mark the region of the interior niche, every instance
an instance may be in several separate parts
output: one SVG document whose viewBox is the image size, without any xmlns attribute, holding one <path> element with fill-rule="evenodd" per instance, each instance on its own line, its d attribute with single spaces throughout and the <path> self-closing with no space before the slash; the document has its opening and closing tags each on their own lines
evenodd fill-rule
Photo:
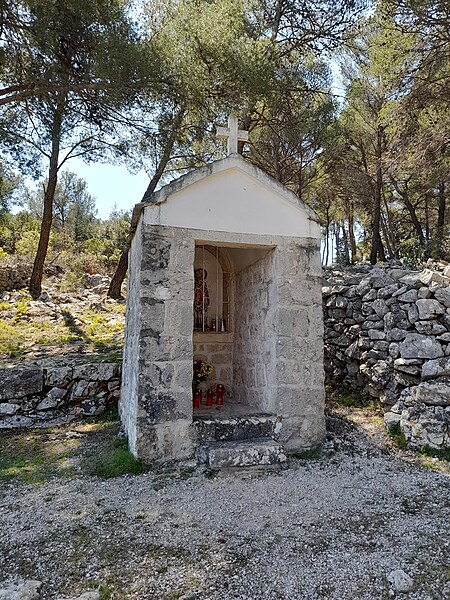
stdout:
<svg viewBox="0 0 450 600">
<path fill-rule="evenodd" d="M 225 385 L 225 404 L 223 410 L 254 412 L 269 410 L 272 403 L 269 398 L 273 390 L 275 351 L 275 334 L 272 325 L 275 310 L 273 269 L 274 255 L 273 246 L 225 246 L 197 243 L 195 250 L 194 273 L 196 277 L 193 308 L 194 312 L 193 359 L 205 361 L 214 366 L 214 373 L 207 379 L 207 387 L 215 388 L 218 383 Z"/>
</svg>

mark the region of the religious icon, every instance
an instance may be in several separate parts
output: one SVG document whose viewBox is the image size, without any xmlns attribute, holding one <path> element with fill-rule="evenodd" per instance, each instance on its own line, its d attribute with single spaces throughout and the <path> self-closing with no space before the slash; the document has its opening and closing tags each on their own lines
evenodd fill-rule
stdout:
<svg viewBox="0 0 450 600">
<path fill-rule="evenodd" d="M 209 304 L 209 296 L 208 287 L 206 282 L 207 270 L 199 268 L 194 271 L 195 282 L 194 293 L 194 328 L 197 329 L 203 330 L 207 323 L 207 312 Z"/>
</svg>

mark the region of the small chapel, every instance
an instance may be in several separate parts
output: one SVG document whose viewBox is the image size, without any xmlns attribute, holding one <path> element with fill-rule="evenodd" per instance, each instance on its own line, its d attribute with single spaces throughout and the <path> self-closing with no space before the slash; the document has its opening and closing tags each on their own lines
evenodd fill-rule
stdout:
<svg viewBox="0 0 450 600">
<path fill-rule="evenodd" d="M 246 140 L 246 132 L 239 131 L 236 119 L 230 117 L 228 127 L 217 132 L 228 140 L 228 157 L 192 171 L 156 191 L 142 207 L 140 220 L 130 249 L 123 372 L 119 411 L 132 453 L 147 464 L 194 458 L 212 468 L 280 464 L 290 455 L 320 445 L 325 437 L 322 309 L 321 294 L 320 227 L 317 216 L 288 189 L 237 153 L 239 140 Z"/>
</svg>

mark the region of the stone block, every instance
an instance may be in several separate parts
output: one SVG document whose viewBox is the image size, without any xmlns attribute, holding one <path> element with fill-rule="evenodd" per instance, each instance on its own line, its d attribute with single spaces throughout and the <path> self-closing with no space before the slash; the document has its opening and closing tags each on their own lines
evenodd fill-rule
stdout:
<svg viewBox="0 0 450 600">
<path fill-rule="evenodd" d="M 88 397 L 95 394 L 98 390 L 99 386 L 98 382 L 84 380 L 80 380 L 75 383 L 70 392 L 70 401 L 76 401 L 80 399 Z"/>
<path fill-rule="evenodd" d="M 73 379 L 80 379 L 92 381 L 107 381 L 117 376 L 119 371 L 119 365 L 116 363 L 87 363 L 89 364 L 78 365 L 73 368 Z"/>
<path fill-rule="evenodd" d="M 415 390 L 415 396 L 416 402 L 422 403 L 426 405 L 450 406 L 450 377 L 443 377 L 437 380 L 425 381 L 418 384 Z"/>
<path fill-rule="evenodd" d="M 444 287 L 450 285 L 450 279 L 436 272 L 429 269 L 426 269 L 420 273 L 420 282 L 430 287 Z"/>
<path fill-rule="evenodd" d="M 408 329 L 409 325 L 410 325 L 406 315 L 405 311 L 401 310 L 395 312 L 392 310 L 385 314 L 383 318 L 384 322 L 384 327 L 387 331 L 395 328 L 404 329 Z"/>
<path fill-rule="evenodd" d="M 191 336 L 193 329 L 193 315 L 192 302 L 182 302 L 175 300 L 165 302 L 164 335 L 172 335 Z"/>
<path fill-rule="evenodd" d="M 308 311 L 296 308 L 289 308 L 283 307 L 279 309 L 279 335 L 285 337 L 306 338 L 309 334 L 309 320 Z"/>
<path fill-rule="evenodd" d="M 416 289 L 410 289 L 408 290 L 403 293 L 396 296 L 398 300 L 399 301 L 405 303 L 411 303 L 415 302 L 418 298 L 418 293 Z"/>
<path fill-rule="evenodd" d="M 421 372 L 421 360 L 417 359 L 409 359 L 399 358 L 394 361 L 394 369 L 416 376 L 418 376 Z"/>
<path fill-rule="evenodd" d="M 37 404 L 36 410 L 45 410 L 57 407 L 61 402 L 64 397 L 67 393 L 67 389 L 55 387 L 48 392 L 46 396 L 42 401 Z"/>
<path fill-rule="evenodd" d="M 401 288 L 400 284 L 396 283 L 394 283 L 379 289 L 377 293 L 377 297 L 380 298 L 386 299 L 396 294 L 396 292 Z"/>
<path fill-rule="evenodd" d="M 431 359 L 438 358 L 444 355 L 442 347 L 440 343 L 432 337 L 428 337 L 420 334 L 412 333 L 408 333 L 404 341 L 400 343 L 400 352 L 402 358 L 414 358 Z"/>
<path fill-rule="evenodd" d="M 422 369 L 421 376 L 423 380 L 432 379 L 445 376 L 450 376 L 450 357 L 446 357 L 442 358 L 428 361 L 423 364 Z"/>
<path fill-rule="evenodd" d="M 142 232 L 142 254 L 141 271 L 152 273 L 156 281 L 159 281 L 156 277 L 161 275 L 161 271 L 163 272 L 167 270 L 170 258 L 171 242 L 169 235 L 167 235 L 163 228 L 156 226 L 152 226 L 144 225 Z"/>
<path fill-rule="evenodd" d="M 444 307 L 449 308 L 450 308 L 450 287 L 442 287 L 444 288 L 439 288 L 435 291 L 434 296 L 436 300 L 440 302 Z"/>
<path fill-rule="evenodd" d="M 387 337 L 388 341 L 396 341 L 396 342 L 404 340 L 408 332 L 403 329 L 397 328 L 394 327 L 394 328 L 387 330 Z"/>
<path fill-rule="evenodd" d="M 373 309 L 379 318 L 382 318 L 388 311 L 389 313 L 389 308 L 386 303 L 385 300 L 381 299 L 377 299 L 373 302 L 372 307 Z"/>
<path fill-rule="evenodd" d="M 437 300 L 433 299 L 421 299 L 416 301 L 416 305 L 418 309 L 419 313 L 419 320 L 426 320 L 433 319 L 442 315 L 445 313 L 445 309 Z"/>
<path fill-rule="evenodd" d="M 145 417 L 138 417 L 137 427 L 135 455 L 139 458 L 146 464 L 151 464 L 157 462 L 162 463 L 176 460 L 178 461 L 191 458 L 194 451 L 193 444 L 192 419 L 183 419 L 175 420 L 169 423 L 162 423 L 155 425 L 149 424 Z"/>
<path fill-rule="evenodd" d="M 399 424 L 401 419 L 401 415 L 390 411 L 389 411 L 384 414 L 384 422 L 386 429 L 390 429 Z"/>
<path fill-rule="evenodd" d="M 433 320 L 426 321 L 415 321 L 414 326 L 418 333 L 428 335 L 439 335 L 447 331 L 445 326 Z"/>
<path fill-rule="evenodd" d="M 410 304 L 412 305 L 408 305 L 407 312 L 407 316 L 408 320 L 412 325 L 416 323 L 419 319 L 419 311 L 416 305 L 414 304 Z"/>
<path fill-rule="evenodd" d="M 65 388 L 69 385 L 73 378 L 73 368 L 68 366 L 69 367 L 47 368 L 45 371 L 45 385 L 49 387 L 56 387 Z"/>
<path fill-rule="evenodd" d="M 369 335 L 369 339 L 374 340 L 385 340 L 386 338 L 386 332 L 375 329 L 372 329 L 368 331 Z"/>
<path fill-rule="evenodd" d="M 142 331 L 149 330 L 153 331 L 155 336 L 163 332 L 164 331 L 166 311 L 165 302 L 161 300 L 157 300 L 146 298 L 141 298 L 140 302 L 141 306 L 140 313 L 140 325 L 135 324 L 141 328 L 140 335 L 141 337 L 143 335 Z"/>
<path fill-rule="evenodd" d="M 192 356 L 192 331 L 189 337 L 177 335 L 164 335 L 146 330 L 142 331 L 142 337 L 139 341 L 139 356 L 147 361 L 152 361 L 157 360 L 161 361 L 186 360 Z"/>
<path fill-rule="evenodd" d="M 23 366 L 20 365 L 12 367 L 6 367 L 0 368 L 0 380 L 2 384 L 0 388 L 0 400 L 9 400 L 22 398 L 28 395 L 38 394 L 43 390 L 44 378 L 44 372 L 42 368 L 37 366 L 31 365 Z"/>
<path fill-rule="evenodd" d="M 432 293 L 428 287 L 424 286 L 425 287 L 421 287 L 418 291 L 418 299 L 427 299 L 431 297 L 432 295 Z"/>
<path fill-rule="evenodd" d="M 138 409 L 138 417 L 146 419 L 149 424 L 153 424 L 164 423 L 192 417 L 192 384 L 187 390 L 169 389 L 171 388 L 154 389 L 149 385 L 141 384 L 139 388 Z"/>
<path fill-rule="evenodd" d="M 197 456 L 199 463 L 204 465 L 211 469 L 216 470 L 227 468 L 249 467 L 279 465 L 285 463 L 287 459 L 283 446 L 273 441 L 261 440 L 254 440 L 252 441 L 214 442 L 200 446 L 197 451 Z"/>
<path fill-rule="evenodd" d="M 304 415 L 300 415 L 287 418 L 283 418 L 283 425 L 279 437 L 279 442 L 282 443 L 288 454 L 294 454 L 320 446 L 325 439 L 326 432 L 324 415 L 317 411 Z"/>
<path fill-rule="evenodd" d="M 9 416 L 14 415 L 17 411 L 19 407 L 17 404 L 5 403 L 0 403 L 0 416 Z"/>
</svg>

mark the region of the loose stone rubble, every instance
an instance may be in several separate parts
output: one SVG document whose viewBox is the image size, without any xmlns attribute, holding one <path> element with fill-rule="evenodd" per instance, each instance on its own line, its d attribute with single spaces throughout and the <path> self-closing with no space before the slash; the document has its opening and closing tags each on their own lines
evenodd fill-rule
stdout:
<svg viewBox="0 0 450 600">
<path fill-rule="evenodd" d="M 208 477 L 194 465 L 162 470 L 153 469 L 141 475 L 100 479 L 85 472 L 86 449 L 95 450 L 95 440 L 81 441 L 73 456 L 80 468 L 73 477 L 53 477 L 32 486 L 13 479 L 0 485 L 0 590 L 22 578 L 42 581 L 39 600 L 85 600 L 85 590 L 101 589 L 100 597 L 115 600 L 291 600 L 386 600 L 393 597 L 406 600 L 448 600 L 450 596 L 449 572 L 450 542 L 448 537 L 450 477 L 447 464 L 437 459 L 418 458 L 413 452 L 390 448 L 371 411 L 351 411 L 340 407 L 331 415 L 334 451 L 318 460 L 292 458 L 288 469 Z M 66 431 L 78 432 L 78 426 Z"/>
<path fill-rule="evenodd" d="M 36 363 L 27 363 L 0 366 L 0 380 L 2 384 L 0 391 L 0 429 L 45 425 L 68 422 L 78 417 L 101 415 L 107 408 L 116 404 L 120 394 L 120 381 L 121 367 L 120 363 L 99 362 L 77 363 L 61 366 L 53 360 Z"/>
<path fill-rule="evenodd" d="M 28 580 L 11 584 L 6 587 L 0 588 L 0 600 L 43 600 L 41 593 L 43 585 L 41 581 L 33 580 Z M 77 597 L 68 599 L 67 600 L 100 600 L 100 593 L 97 591 L 88 591 Z M 66 600 L 65 598 L 61 598 L 57 600 Z"/>
<path fill-rule="evenodd" d="M 399 424 L 409 446 L 419 448 L 427 446 L 437 449 L 450 446 L 450 266 L 445 267 L 442 273 L 427 269 L 421 272 L 389 266 L 384 268 L 364 265 L 349 269 L 326 271 L 326 286 L 322 289 L 325 319 L 325 367 L 328 379 L 347 388 L 363 390 L 383 404 L 385 411 L 385 423 L 389 428 Z"/>
</svg>

